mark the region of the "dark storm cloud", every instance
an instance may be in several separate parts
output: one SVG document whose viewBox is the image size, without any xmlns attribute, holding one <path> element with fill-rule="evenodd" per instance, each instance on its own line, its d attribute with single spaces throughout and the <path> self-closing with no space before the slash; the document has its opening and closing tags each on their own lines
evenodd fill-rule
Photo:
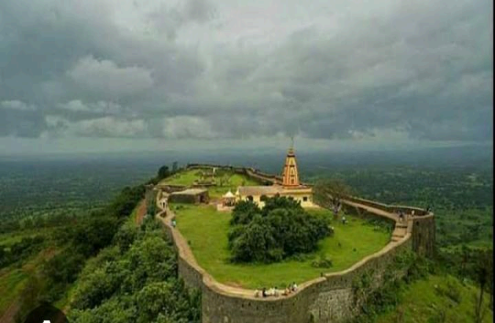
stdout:
<svg viewBox="0 0 495 323">
<path fill-rule="evenodd" d="M 179 139 L 249 138 L 258 136 L 299 135 L 321 139 L 343 139 L 364 136 L 405 136 L 427 140 L 490 140 L 492 131 L 493 77 L 492 27 L 491 4 L 483 1 L 457 1 L 447 5 L 442 0 L 398 2 L 381 0 L 374 3 L 337 1 L 330 6 L 324 1 L 300 7 L 298 2 L 246 2 L 245 6 L 238 7 L 222 2 L 191 0 L 174 3 L 157 1 L 41 1 L 9 0 L 0 2 L 0 136 L 106 137 L 129 138 L 161 137 Z"/>
</svg>

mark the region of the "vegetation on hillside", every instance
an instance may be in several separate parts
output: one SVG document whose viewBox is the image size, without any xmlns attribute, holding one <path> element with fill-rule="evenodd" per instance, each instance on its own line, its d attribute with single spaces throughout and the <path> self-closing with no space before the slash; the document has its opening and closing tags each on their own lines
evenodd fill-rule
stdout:
<svg viewBox="0 0 495 323">
<path fill-rule="evenodd" d="M 461 281 L 454 277 L 446 275 L 431 274 L 424 278 L 414 281 L 409 284 L 405 284 L 399 285 L 391 294 L 396 301 L 388 306 L 387 310 L 377 315 L 375 323 L 421 323 L 425 322 L 440 323 L 455 323 L 464 322 L 468 323 L 475 322 L 474 318 L 475 304 L 474 298 L 479 292 L 475 286 L 469 283 Z M 483 309 L 485 316 L 481 322 L 485 323 L 489 323 L 493 321 L 493 313 L 490 309 L 487 298 L 483 304 Z"/>
<path fill-rule="evenodd" d="M 43 246 L 44 237 L 40 235 L 35 236 L 31 237 L 30 236 L 22 238 L 22 240 L 18 242 L 12 243 L 8 248 L 4 248 L 0 246 L 0 269 L 9 265 L 16 263 L 20 263 L 41 250 Z"/>
<path fill-rule="evenodd" d="M 54 239 L 54 246 L 57 250 L 52 256 L 44 261 L 36 275 L 32 275 L 26 283 L 26 287 L 21 293 L 19 310 L 16 316 L 20 321 L 29 311 L 42 302 L 53 303 L 64 297 L 71 285 L 77 278 L 87 259 L 96 255 L 103 248 L 111 244 L 119 227 L 131 213 L 144 194 L 144 185 L 131 188 L 127 187 L 113 201 L 110 205 L 84 218 L 75 225 L 56 232 Z"/>
<path fill-rule="evenodd" d="M 81 274 L 71 302 L 71 309 L 68 316 L 71 322 L 79 323 L 132 322 L 143 323 L 152 322 L 163 323 L 167 322 L 188 323 L 200 321 L 200 297 L 199 292 L 189 291 L 177 277 L 177 264 L 175 251 L 169 243 L 162 229 L 154 218 L 148 217 L 140 228 L 125 224 L 117 233 L 113 244 L 103 250 L 87 264 Z"/>
<path fill-rule="evenodd" d="M 353 319 L 354 323 L 367 323 L 371 322 L 382 323 L 420 323 L 424 322 L 439 323 L 448 323 L 467 322 L 486 323 L 491 322 L 493 317 L 492 306 L 488 298 L 479 299 L 480 291 L 472 282 L 460 280 L 456 277 L 450 275 L 435 262 L 418 256 L 410 251 L 396 258 L 392 265 L 396 268 L 407 268 L 405 277 L 399 281 L 385 278 L 385 282 L 380 288 L 371 290 L 369 282 L 366 275 L 356 279 L 354 287 L 357 295 L 364 295 L 365 301 L 361 303 L 361 314 Z"/>
</svg>

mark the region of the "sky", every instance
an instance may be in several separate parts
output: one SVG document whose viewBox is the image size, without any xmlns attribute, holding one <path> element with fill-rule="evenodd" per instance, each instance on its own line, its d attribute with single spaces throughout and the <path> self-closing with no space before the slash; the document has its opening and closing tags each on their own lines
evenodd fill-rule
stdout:
<svg viewBox="0 0 495 323">
<path fill-rule="evenodd" d="M 171 1 L 147 0 L 1 0 L 0 5 L 0 154 L 127 151 L 179 149 L 250 149 L 287 146 L 294 135 L 297 148 L 313 150 L 334 148 L 351 149 L 461 145 L 468 143 L 493 143 L 493 2 L 484 0 L 430 1 L 407 0 L 335 1 L 257 0 L 242 1 L 198 0 Z"/>
</svg>

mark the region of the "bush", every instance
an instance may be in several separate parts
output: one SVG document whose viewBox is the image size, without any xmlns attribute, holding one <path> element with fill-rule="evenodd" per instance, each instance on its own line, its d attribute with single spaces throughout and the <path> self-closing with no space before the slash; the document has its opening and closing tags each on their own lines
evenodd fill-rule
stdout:
<svg viewBox="0 0 495 323">
<path fill-rule="evenodd" d="M 327 258 L 324 256 L 320 256 L 318 259 L 314 260 L 311 264 L 312 267 L 319 268 L 331 268 L 333 265 L 331 259 Z"/>
</svg>

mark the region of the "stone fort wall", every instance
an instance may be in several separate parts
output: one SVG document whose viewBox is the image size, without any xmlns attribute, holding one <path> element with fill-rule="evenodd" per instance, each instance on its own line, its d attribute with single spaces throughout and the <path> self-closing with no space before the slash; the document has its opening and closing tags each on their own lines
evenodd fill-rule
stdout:
<svg viewBox="0 0 495 323">
<path fill-rule="evenodd" d="M 288 296 L 281 296 L 277 298 L 255 298 L 253 290 L 231 287 L 218 282 L 198 265 L 185 239 L 178 230 L 171 226 L 170 221 L 175 215 L 167 208 L 157 215 L 178 252 L 178 273 L 188 286 L 202 290 L 202 322 L 207 323 L 249 323 L 274 323 L 345 322 L 354 316 L 357 308 L 354 297 L 353 282 L 366 274 L 371 276 L 374 288 L 378 288 L 385 279 L 398 278 L 405 274 L 403 270 L 391 269 L 395 257 L 410 249 L 427 256 L 432 254 L 434 242 L 434 214 L 428 214 L 422 209 L 400 206 L 407 214 L 416 213 L 407 220 L 407 232 L 400 241 L 391 242 L 378 252 L 366 257 L 351 267 L 341 272 L 323 274 L 318 278 L 301 284 L 298 291 Z M 349 208 L 353 208 L 359 215 L 383 218 L 390 223 L 397 222 L 389 213 L 399 207 L 352 197 L 342 203 Z M 277 176 L 264 174 L 252 169 L 229 167 L 234 170 L 263 181 L 272 182 L 277 181 Z M 221 165 L 212 165 L 196 164 L 188 167 L 203 167 L 207 166 L 222 167 Z M 157 196 L 157 202 L 161 197 L 161 191 Z"/>
<path fill-rule="evenodd" d="M 389 267 L 395 255 L 403 250 L 410 248 L 409 238 L 401 244 L 397 246 L 391 246 L 379 254 L 373 255 L 345 271 L 326 275 L 301 285 L 299 292 L 290 296 L 271 299 L 255 299 L 244 297 L 237 297 L 220 292 L 207 283 L 203 289 L 203 322 L 253 322 L 257 323 L 268 322 L 293 322 L 297 323 L 320 322 L 344 322 L 357 313 L 354 299 L 353 282 L 367 272 L 371 276 L 376 288 L 380 286 Z M 392 275 L 399 278 L 405 272 L 397 272 Z"/>
<path fill-rule="evenodd" d="M 281 176 L 264 173 L 258 170 L 253 168 L 241 167 L 229 166 L 214 164 L 189 164 L 185 167 L 188 169 L 197 169 L 201 168 L 210 167 L 228 169 L 234 172 L 241 174 L 246 175 L 253 179 L 257 180 L 264 184 L 278 183 L 282 183 L 282 178 Z"/>
</svg>

